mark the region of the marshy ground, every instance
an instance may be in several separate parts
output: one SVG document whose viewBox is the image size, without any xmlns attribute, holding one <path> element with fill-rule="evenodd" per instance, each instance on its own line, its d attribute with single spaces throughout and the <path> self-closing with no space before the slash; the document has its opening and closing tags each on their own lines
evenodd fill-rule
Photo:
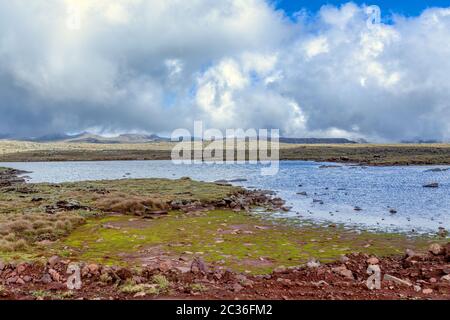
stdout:
<svg viewBox="0 0 450 320">
<path fill-rule="evenodd" d="M 45 297 L 60 298 L 66 290 L 62 284 L 64 271 L 56 271 L 65 264 L 49 269 L 48 260 L 56 256 L 64 263 L 75 262 L 86 264 L 86 275 L 104 276 L 99 282 L 108 282 L 110 275 L 96 274 L 97 270 L 123 270 L 138 272 L 145 270 L 159 270 L 161 277 L 155 280 L 153 272 L 149 281 L 127 276 L 112 287 L 101 289 L 92 278 L 81 295 L 87 297 L 111 295 L 117 298 L 155 297 L 164 293 L 155 289 L 155 282 L 183 282 L 179 290 L 170 294 L 177 296 L 193 294 L 211 298 L 223 298 L 239 292 L 243 279 L 264 283 L 264 277 L 278 270 L 303 266 L 309 261 L 332 263 L 358 252 L 368 256 L 387 257 L 403 255 L 407 248 L 422 253 L 434 242 L 446 242 L 444 238 L 354 231 L 338 225 L 318 225 L 305 221 L 296 225 L 282 219 L 272 219 L 269 213 L 257 213 L 216 206 L 243 190 L 229 185 L 198 182 L 186 178 L 177 180 L 155 179 L 100 181 L 54 184 L 28 184 L 15 182 L 0 189 L 0 263 L 3 270 L 2 289 L 5 297 L 35 297 L 42 290 L 54 290 Z M 206 292 L 209 285 L 190 277 L 193 265 L 196 261 L 215 272 L 229 272 L 242 281 L 233 280 L 230 288 L 222 292 L 212 287 Z M 50 282 L 42 284 L 30 275 L 46 273 L 51 275 Z M 174 210 L 173 203 L 185 205 L 186 210 Z M 280 290 L 271 297 L 279 298 L 284 295 Z M 170 274 L 177 271 L 181 278 Z"/>
</svg>

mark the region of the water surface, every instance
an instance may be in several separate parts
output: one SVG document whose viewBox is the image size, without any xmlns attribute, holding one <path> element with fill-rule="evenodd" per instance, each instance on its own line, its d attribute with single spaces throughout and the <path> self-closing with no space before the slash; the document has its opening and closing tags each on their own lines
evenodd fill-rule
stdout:
<svg viewBox="0 0 450 320">
<path fill-rule="evenodd" d="M 289 212 L 276 215 L 296 219 L 311 219 L 318 222 L 342 223 L 367 229 L 414 232 L 436 232 L 440 226 L 450 230 L 450 171 L 430 172 L 426 170 L 437 167 L 365 167 L 346 165 L 335 167 L 321 168 L 322 163 L 302 161 L 281 161 L 280 172 L 275 176 L 260 176 L 261 165 L 228 165 L 210 164 L 176 165 L 169 161 L 91 161 L 89 162 L 45 162 L 23 163 L 0 163 L 0 166 L 10 167 L 30 171 L 31 182 L 51 182 L 55 183 L 73 181 L 133 178 L 177 178 L 188 176 L 196 180 L 211 181 L 222 179 L 248 179 L 235 184 L 250 188 L 257 188 L 275 190 L 293 209 Z M 440 188 L 423 188 L 423 184 L 438 181 Z M 355 206 L 361 207 L 362 211 L 354 211 Z M 398 213 L 390 214 L 390 209 L 395 209 Z M 306 196 L 296 193 L 307 192 Z"/>
</svg>

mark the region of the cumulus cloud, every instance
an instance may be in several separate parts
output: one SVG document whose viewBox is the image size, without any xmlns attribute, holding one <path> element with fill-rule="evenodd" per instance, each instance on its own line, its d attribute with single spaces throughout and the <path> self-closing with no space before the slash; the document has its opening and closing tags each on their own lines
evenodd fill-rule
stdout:
<svg viewBox="0 0 450 320">
<path fill-rule="evenodd" d="M 420 16 L 411 18 L 394 15 L 392 24 L 369 25 L 365 8 L 351 3 L 339 7 L 325 6 L 317 13 L 299 13 L 293 20 L 264 0 L 185 1 L 129 0 L 68 0 L 32 1 L 19 0 L 0 2 L 0 134 L 37 135 L 58 132 L 74 132 L 89 129 L 107 133 L 131 131 L 167 132 L 180 127 L 190 128 L 195 120 L 204 120 L 207 127 L 228 128 L 279 128 L 285 136 L 336 136 L 377 140 L 426 139 L 450 139 L 450 9 L 441 8 L 429 9 Z"/>
</svg>

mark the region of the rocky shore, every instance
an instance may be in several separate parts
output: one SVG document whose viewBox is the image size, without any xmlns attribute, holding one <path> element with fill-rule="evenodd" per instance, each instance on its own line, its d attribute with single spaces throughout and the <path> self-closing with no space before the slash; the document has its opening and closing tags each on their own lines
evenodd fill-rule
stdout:
<svg viewBox="0 0 450 320">
<path fill-rule="evenodd" d="M 0 188 L 3 187 L 7 187 L 19 184 L 25 183 L 25 178 L 19 176 L 27 173 L 29 172 L 8 168 L 4 168 L 0 167 Z"/>
</svg>

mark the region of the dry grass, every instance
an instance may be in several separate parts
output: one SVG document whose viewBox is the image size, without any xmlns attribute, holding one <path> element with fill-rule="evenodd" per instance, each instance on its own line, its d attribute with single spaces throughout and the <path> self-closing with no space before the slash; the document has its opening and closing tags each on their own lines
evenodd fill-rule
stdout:
<svg viewBox="0 0 450 320">
<path fill-rule="evenodd" d="M 14 215 L 0 216 L 0 251 L 9 252 L 18 251 L 22 250 L 38 241 L 47 240 L 53 241 L 63 236 L 67 235 L 77 227 L 84 223 L 85 219 L 77 213 L 60 213 L 53 215 L 43 214 L 21 215 L 20 214 Z"/>
<path fill-rule="evenodd" d="M 42 240 L 56 241 L 68 235 L 75 229 L 85 223 L 86 217 L 116 213 L 134 215 L 142 215 L 156 211 L 163 211 L 168 209 L 167 203 L 173 200 L 198 200 L 207 202 L 221 199 L 235 192 L 237 188 L 193 181 L 189 179 L 172 180 L 166 179 L 144 179 L 134 180 L 127 180 L 79 182 L 75 183 L 51 184 L 24 184 L 14 188 L 0 188 L 0 258 L 2 253 L 21 252 L 25 250 L 33 251 L 34 246 L 39 245 Z M 83 209 L 75 210 L 54 206 L 61 201 L 71 201 L 79 204 Z M 49 211 L 49 207 L 54 209 Z"/>
<path fill-rule="evenodd" d="M 168 210 L 169 208 L 168 204 L 156 199 L 134 196 L 130 197 L 108 197 L 100 199 L 96 204 L 96 207 L 105 212 L 118 213 L 125 214 L 129 214 L 141 216 L 148 212 L 155 211 Z"/>
</svg>

